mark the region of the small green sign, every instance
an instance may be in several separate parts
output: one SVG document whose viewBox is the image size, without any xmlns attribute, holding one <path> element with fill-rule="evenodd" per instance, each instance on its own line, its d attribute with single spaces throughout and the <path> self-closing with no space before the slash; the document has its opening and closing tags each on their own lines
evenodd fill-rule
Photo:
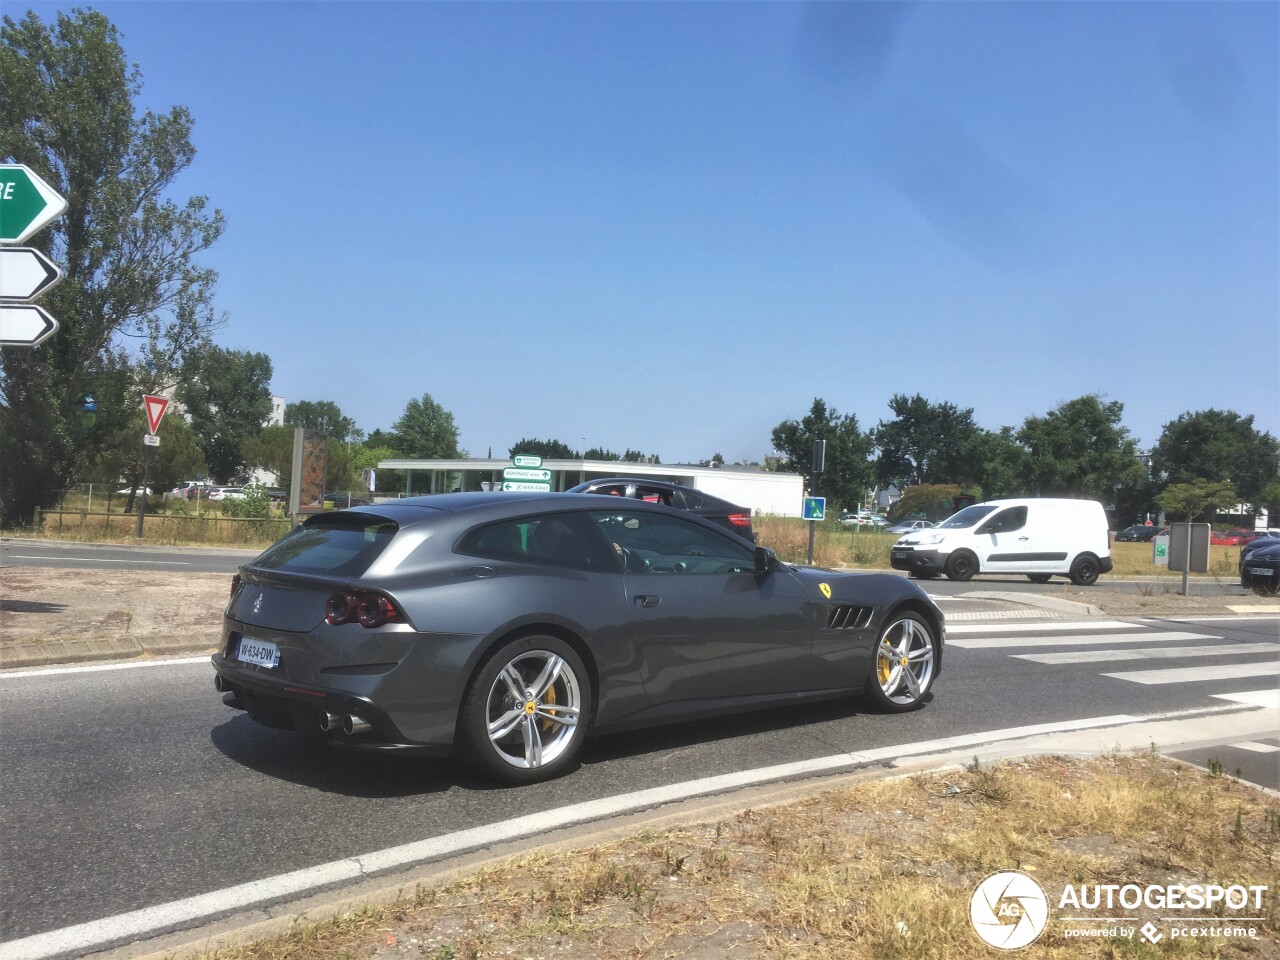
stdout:
<svg viewBox="0 0 1280 960">
<path fill-rule="evenodd" d="M 65 211 L 68 203 L 35 173 L 23 164 L 2 164 L 0 168 L 0 243 L 20 243 Z"/>
<path fill-rule="evenodd" d="M 1156 558 L 1168 556 L 1168 543 L 1156 542 L 1154 545 Z"/>
<path fill-rule="evenodd" d="M 543 467 L 543 457 L 536 455 L 516 455 L 513 459 L 514 467 L 537 468 Z"/>
</svg>

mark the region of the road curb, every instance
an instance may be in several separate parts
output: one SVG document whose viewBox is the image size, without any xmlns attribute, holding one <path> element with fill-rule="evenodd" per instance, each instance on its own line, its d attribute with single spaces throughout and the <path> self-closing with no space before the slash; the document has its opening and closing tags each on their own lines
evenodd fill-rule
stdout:
<svg viewBox="0 0 1280 960">
<path fill-rule="evenodd" d="M 7 670 L 33 667 L 77 664 L 98 661 L 123 661 L 147 658 L 158 658 L 216 652 L 217 644 L 211 641 L 178 641 L 171 643 L 148 643 L 145 647 L 132 639 L 76 640 L 26 644 L 16 647 L 0 647 L 0 669 Z"/>
<path fill-rule="evenodd" d="M 1044 595 L 996 591 L 971 591 L 960 595 L 967 599 L 999 601 L 1049 610 L 1080 618 L 1107 616 L 1099 606 Z"/>
</svg>

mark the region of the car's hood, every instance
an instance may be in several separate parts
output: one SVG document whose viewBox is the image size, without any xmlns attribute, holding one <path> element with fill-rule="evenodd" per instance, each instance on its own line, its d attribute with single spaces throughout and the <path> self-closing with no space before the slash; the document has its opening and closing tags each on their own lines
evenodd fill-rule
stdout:
<svg viewBox="0 0 1280 960">
<path fill-rule="evenodd" d="M 1280 539 L 1268 539 L 1264 540 L 1256 540 L 1248 545 L 1251 549 L 1247 550 L 1245 554 L 1250 560 L 1269 559 L 1280 559 Z"/>
</svg>

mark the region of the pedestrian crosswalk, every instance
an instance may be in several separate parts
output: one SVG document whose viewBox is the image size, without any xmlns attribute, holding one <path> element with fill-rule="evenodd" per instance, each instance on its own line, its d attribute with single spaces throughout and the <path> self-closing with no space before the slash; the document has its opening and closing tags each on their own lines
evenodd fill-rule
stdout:
<svg viewBox="0 0 1280 960">
<path fill-rule="evenodd" d="M 1114 620 L 1087 621 L 968 623 L 947 625 L 947 645 L 961 650 L 990 651 L 1039 666 L 1098 665 L 1099 676 L 1144 686 L 1261 680 L 1267 685 L 1259 689 L 1224 692 L 1220 688 L 1206 694 L 1217 699 L 1262 706 L 1280 704 L 1280 641 L 1280 632 L 1260 640 L 1236 641 L 1210 633 L 1160 629 L 1143 623 Z M 1115 669 L 1122 664 L 1138 661 L 1152 662 L 1144 669 Z M 1155 665 L 1160 661 L 1184 661 L 1167 667 Z M 1188 666 L 1185 661 L 1200 661 Z"/>
</svg>

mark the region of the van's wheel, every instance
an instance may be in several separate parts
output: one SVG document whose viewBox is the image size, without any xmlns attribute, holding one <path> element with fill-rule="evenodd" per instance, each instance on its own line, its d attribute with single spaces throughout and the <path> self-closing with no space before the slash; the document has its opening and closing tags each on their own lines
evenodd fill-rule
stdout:
<svg viewBox="0 0 1280 960">
<path fill-rule="evenodd" d="M 1094 584 L 1098 578 L 1100 571 L 1099 561 L 1093 554 L 1085 553 L 1077 557 L 1072 564 L 1069 575 L 1073 585 L 1086 586 Z"/>
<path fill-rule="evenodd" d="M 1048 583 L 1051 579 L 1051 574 L 1027 574 L 1028 579 L 1033 583 L 1042 584 Z"/>
<path fill-rule="evenodd" d="M 577 653 L 565 642 L 553 636 L 531 635 L 514 640 L 494 653 L 475 675 L 463 701 L 459 719 L 458 740 L 467 760 L 483 774 L 508 782 L 522 784 L 546 780 L 561 774 L 574 760 L 589 726 L 592 698 L 590 677 Z"/>
<path fill-rule="evenodd" d="M 978 571 L 978 562 L 976 556 L 968 551 L 961 550 L 950 554 L 945 566 L 945 572 L 948 579 L 955 581 L 969 581 Z"/>
<path fill-rule="evenodd" d="M 891 615 L 881 633 L 871 660 L 870 673 L 866 683 L 866 696 L 877 708 L 889 712 L 902 712 L 919 707 L 936 674 L 937 643 L 932 630 L 922 617 L 915 613 L 903 612 Z"/>
</svg>

